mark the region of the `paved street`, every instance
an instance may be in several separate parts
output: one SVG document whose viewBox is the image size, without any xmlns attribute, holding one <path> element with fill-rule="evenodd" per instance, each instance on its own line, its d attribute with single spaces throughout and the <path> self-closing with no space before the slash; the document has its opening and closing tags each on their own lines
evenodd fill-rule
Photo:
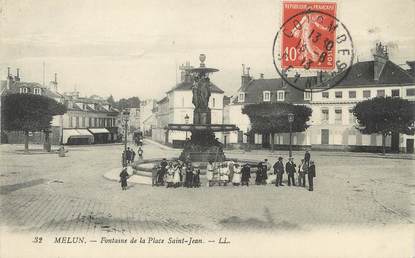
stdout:
<svg viewBox="0 0 415 258">
<path fill-rule="evenodd" d="M 105 179 L 103 176 L 106 172 L 119 166 L 123 145 L 81 146 L 68 147 L 68 157 L 60 158 L 55 154 L 45 154 L 38 151 L 28 155 L 23 154 L 21 145 L 0 145 L 1 173 L 0 177 L 1 229 L 32 233 L 79 232 L 93 233 L 110 232 L 125 234 L 143 232 L 205 232 L 227 230 L 247 231 L 256 230 L 270 231 L 279 230 L 305 230 L 316 225 L 367 226 L 376 226 L 411 223 L 415 221 L 411 211 L 415 205 L 413 196 L 415 184 L 413 180 L 415 160 L 401 159 L 396 155 L 389 155 L 387 159 L 375 154 L 344 153 L 338 152 L 312 152 L 312 157 L 317 163 L 317 174 L 314 193 L 303 188 L 286 186 L 278 189 L 271 185 L 263 186 L 235 187 L 231 186 L 193 189 L 180 188 L 170 189 L 145 185 L 131 185 L 127 191 L 121 191 L 119 183 Z M 268 158 L 273 164 L 279 154 L 288 155 L 282 152 L 253 151 L 249 152 L 236 151 L 227 153 L 228 157 L 256 159 Z M 144 158 L 176 157 L 180 151 L 166 148 L 146 142 Z M 302 152 L 294 152 L 296 162 L 303 156 Z"/>
</svg>

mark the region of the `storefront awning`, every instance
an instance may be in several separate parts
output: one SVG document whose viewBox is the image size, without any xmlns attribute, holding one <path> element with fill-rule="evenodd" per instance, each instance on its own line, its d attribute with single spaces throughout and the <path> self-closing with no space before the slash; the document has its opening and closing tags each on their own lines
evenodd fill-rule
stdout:
<svg viewBox="0 0 415 258">
<path fill-rule="evenodd" d="M 109 134 L 110 133 L 107 129 L 103 128 L 88 128 L 89 131 L 94 134 L 105 133 Z"/>
<path fill-rule="evenodd" d="M 67 144 L 68 143 L 68 139 L 72 137 L 73 138 L 89 138 L 91 144 L 93 141 L 93 136 L 88 130 L 84 129 L 63 129 L 63 144 Z"/>
</svg>

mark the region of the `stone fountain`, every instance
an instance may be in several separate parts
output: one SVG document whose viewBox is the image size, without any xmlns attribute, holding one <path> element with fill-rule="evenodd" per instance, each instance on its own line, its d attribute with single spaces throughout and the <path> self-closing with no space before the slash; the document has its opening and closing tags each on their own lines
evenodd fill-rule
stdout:
<svg viewBox="0 0 415 258">
<path fill-rule="evenodd" d="M 194 68 L 189 70 L 193 79 L 192 98 L 192 102 L 194 106 L 193 119 L 193 124 L 168 124 L 168 130 L 183 131 L 187 131 L 191 132 L 191 138 L 186 140 L 184 147 L 179 159 L 183 160 L 190 159 L 191 161 L 204 162 L 211 160 L 214 161 L 224 161 L 225 157 L 222 144 L 215 137 L 215 132 L 235 131 L 239 130 L 235 125 L 229 124 L 211 124 L 211 111 L 208 105 L 211 94 L 211 87 L 212 85 L 209 78 L 209 75 L 220 70 L 213 68 L 209 68 L 205 66 L 206 55 L 202 54 L 199 57 L 200 62 L 200 67 Z"/>
</svg>

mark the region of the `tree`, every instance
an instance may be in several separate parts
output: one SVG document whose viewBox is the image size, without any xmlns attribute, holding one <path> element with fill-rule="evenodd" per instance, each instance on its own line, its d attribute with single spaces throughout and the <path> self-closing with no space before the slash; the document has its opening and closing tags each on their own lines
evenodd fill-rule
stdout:
<svg viewBox="0 0 415 258">
<path fill-rule="evenodd" d="M 290 131 L 290 126 L 288 122 L 288 113 L 294 113 L 294 121 L 292 124 L 292 132 L 300 132 L 304 131 L 308 128 L 307 121 L 309 121 L 312 111 L 309 107 L 301 105 L 295 105 L 287 103 L 262 103 L 258 104 L 245 105 L 241 112 L 248 115 L 251 123 L 251 133 L 271 134 L 271 149 L 273 152 L 274 146 L 274 133 L 285 133 Z"/>
<path fill-rule="evenodd" d="M 2 114 L 4 121 L 5 130 L 12 131 L 23 131 L 25 134 L 25 151 L 28 152 L 29 132 L 42 131 L 49 132 L 53 116 L 58 115 L 63 115 L 66 111 L 66 106 L 48 97 L 40 95 L 28 94 L 9 94 L 4 97 L 2 112 Z"/>
<path fill-rule="evenodd" d="M 110 105 L 115 107 L 116 105 L 116 103 L 112 95 L 110 95 L 107 99 L 107 101 Z"/>
<path fill-rule="evenodd" d="M 131 108 L 139 108 L 140 106 L 140 99 L 137 97 L 131 97 L 127 99 L 127 101 L 130 109 Z"/>
<path fill-rule="evenodd" d="M 357 118 L 358 126 L 356 127 L 362 134 L 382 134 L 382 153 L 385 154 L 386 148 L 386 137 L 394 133 L 414 134 L 415 105 L 407 100 L 396 97 L 377 97 L 360 102 L 355 105 L 353 109 L 353 115 Z"/>
</svg>

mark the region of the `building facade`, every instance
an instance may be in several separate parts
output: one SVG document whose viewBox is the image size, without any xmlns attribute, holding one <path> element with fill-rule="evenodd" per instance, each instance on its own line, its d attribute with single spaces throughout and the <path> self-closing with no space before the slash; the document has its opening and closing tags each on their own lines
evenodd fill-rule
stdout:
<svg viewBox="0 0 415 258">
<path fill-rule="evenodd" d="M 376 47 L 373 60 L 354 64 L 347 75 L 335 87 L 322 92 L 299 91 L 289 86 L 284 85 L 284 81 L 280 79 L 262 79 L 263 75 L 258 79 L 253 79 L 249 74 L 249 69 L 243 69 L 241 86 L 230 105 L 225 108 L 225 123 L 234 123 L 242 130 L 237 133 L 229 133 L 229 143 L 233 145 L 243 145 L 249 142 L 256 147 L 268 148 L 272 137 L 266 135 L 256 134 L 250 139 L 244 134 L 250 130 L 250 122 L 248 117 L 242 113 L 243 105 L 265 102 L 285 102 L 309 106 L 313 111 L 309 123 L 309 127 L 305 132 L 293 134 L 292 143 L 299 148 L 330 149 L 357 151 L 380 151 L 382 144 L 382 136 L 377 134 L 365 135 L 356 130 L 357 121 L 352 112 L 353 108 L 358 102 L 378 96 L 385 96 L 398 97 L 415 102 L 415 79 L 413 73 L 413 62 L 407 62 L 411 69 L 406 70 L 390 61 L 385 47 L 378 43 Z M 388 150 L 414 153 L 414 135 L 393 134 L 385 139 Z M 274 141 L 276 148 L 287 148 L 290 139 L 287 133 L 275 134 Z M 306 88 L 307 79 L 303 77 L 303 82 L 299 82 L 300 87 Z"/>
</svg>

